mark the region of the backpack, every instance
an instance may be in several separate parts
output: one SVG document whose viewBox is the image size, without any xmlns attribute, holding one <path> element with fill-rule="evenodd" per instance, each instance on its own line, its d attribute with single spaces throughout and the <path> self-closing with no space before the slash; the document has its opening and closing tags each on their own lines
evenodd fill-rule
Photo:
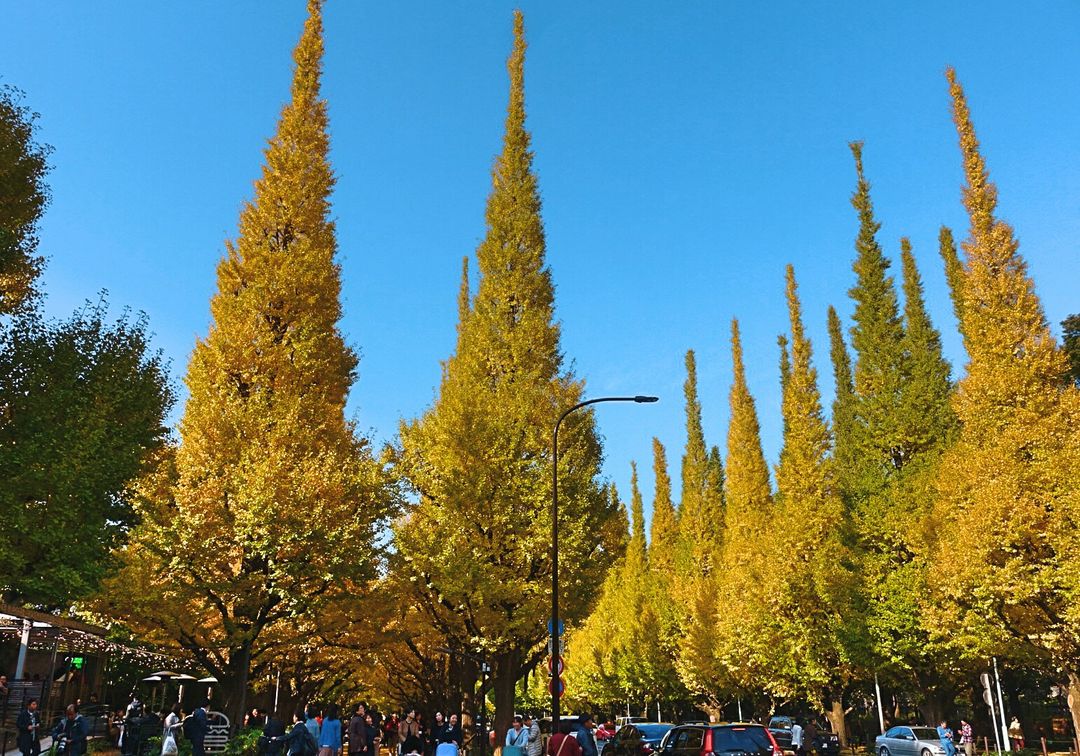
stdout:
<svg viewBox="0 0 1080 756">
<path fill-rule="evenodd" d="M 318 749 L 318 744 L 313 734 L 305 728 L 305 733 L 303 743 L 303 756 L 316 756 Z"/>
</svg>

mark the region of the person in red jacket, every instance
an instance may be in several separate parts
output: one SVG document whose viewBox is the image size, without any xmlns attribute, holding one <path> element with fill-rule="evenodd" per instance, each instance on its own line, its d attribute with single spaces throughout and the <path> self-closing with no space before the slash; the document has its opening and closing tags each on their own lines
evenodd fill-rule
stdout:
<svg viewBox="0 0 1080 756">
<path fill-rule="evenodd" d="M 577 739 L 571 733 L 573 730 L 573 723 L 568 721 L 560 723 L 559 731 L 550 738 L 548 742 L 547 752 L 548 756 L 582 756 L 582 749 Z"/>
</svg>

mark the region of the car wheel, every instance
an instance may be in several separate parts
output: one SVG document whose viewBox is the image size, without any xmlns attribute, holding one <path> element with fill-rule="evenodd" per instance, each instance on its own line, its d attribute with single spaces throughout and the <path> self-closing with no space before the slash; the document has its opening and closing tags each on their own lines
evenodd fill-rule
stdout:
<svg viewBox="0 0 1080 756">
<path fill-rule="evenodd" d="M 921 756 L 933 756 L 932 752 L 928 749 L 923 749 L 921 752 Z"/>
<path fill-rule="evenodd" d="M 890 752 L 886 746 L 882 746 L 879 751 L 879 756 L 890 756 Z"/>
</svg>

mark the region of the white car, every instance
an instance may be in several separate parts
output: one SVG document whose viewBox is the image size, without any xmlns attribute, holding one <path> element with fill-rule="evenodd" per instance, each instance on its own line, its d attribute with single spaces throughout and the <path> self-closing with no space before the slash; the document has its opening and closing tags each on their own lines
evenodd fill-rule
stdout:
<svg viewBox="0 0 1080 756">
<path fill-rule="evenodd" d="M 923 726 L 904 726 L 891 727 L 885 734 L 878 736 L 875 740 L 875 750 L 878 756 L 945 756 L 946 751 L 935 728 Z"/>
</svg>

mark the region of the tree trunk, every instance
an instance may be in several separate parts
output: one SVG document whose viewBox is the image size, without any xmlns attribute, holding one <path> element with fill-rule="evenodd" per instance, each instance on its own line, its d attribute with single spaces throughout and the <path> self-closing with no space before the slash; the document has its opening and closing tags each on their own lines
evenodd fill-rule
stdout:
<svg viewBox="0 0 1080 756">
<path fill-rule="evenodd" d="M 832 700 L 830 707 L 826 710 L 825 715 L 833 731 L 838 736 L 840 747 L 845 749 L 848 745 L 848 738 L 845 713 L 842 700 L 838 697 Z"/>
<path fill-rule="evenodd" d="M 493 658 L 492 680 L 495 700 L 495 706 L 494 729 L 497 734 L 496 742 L 510 728 L 515 711 L 515 699 L 516 685 L 520 672 L 520 654 L 516 649 L 498 655 Z"/>
<path fill-rule="evenodd" d="M 460 706 L 461 724 L 464 741 L 462 751 L 467 753 L 471 748 L 475 725 L 478 723 L 478 699 L 477 695 L 478 673 L 477 665 L 470 660 L 462 658 L 458 670 L 460 677 L 458 684 L 461 693 Z"/>
<path fill-rule="evenodd" d="M 225 678 L 221 682 L 220 686 L 222 690 L 221 710 L 227 715 L 234 730 L 242 725 L 243 717 L 247 707 L 247 692 L 250 669 L 251 649 L 250 645 L 245 645 L 230 652 L 229 662 L 225 670 Z"/>
</svg>

